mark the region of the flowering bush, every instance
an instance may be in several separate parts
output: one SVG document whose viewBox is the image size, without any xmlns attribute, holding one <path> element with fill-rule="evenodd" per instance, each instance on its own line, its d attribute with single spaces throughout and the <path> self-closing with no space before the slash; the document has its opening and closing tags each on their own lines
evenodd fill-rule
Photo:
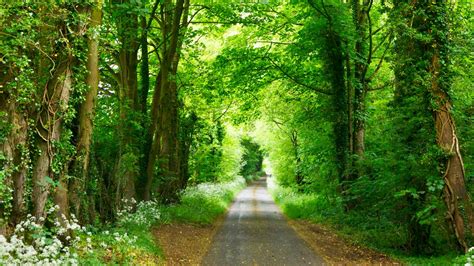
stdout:
<svg viewBox="0 0 474 266">
<path fill-rule="evenodd" d="M 137 203 L 133 198 L 130 200 L 123 200 L 124 204 L 122 205 L 124 206 L 122 210 L 118 211 L 117 215 L 118 217 L 118 223 L 120 226 L 133 225 L 149 227 L 155 223 L 160 219 L 161 214 L 160 210 L 160 206 L 158 202 L 153 200 L 149 201 L 144 201 Z M 137 210 L 134 212 L 133 210 Z"/>
<path fill-rule="evenodd" d="M 79 249 L 78 245 L 81 240 L 80 236 L 70 237 L 76 233 L 80 233 L 86 230 L 79 225 L 77 219 L 73 216 L 69 220 L 64 217 L 62 224 L 56 217 L 54 220 L 54 226 L 47 228 L 41 225 L 45 219 L 41 218 L 37 220 L 34 216 L 28 215 L 26 219 L 18 224 L 15 228 L 13 233 L 8 239 L 4 236 L 0 234 L 0 265 L 31 265 L 35 264 L 52 265 L 78 265 L 78 254 L 71 250 Z M 58 207 L 57 206 L 48 210 L 48 216 L 57 211 Z"/>
</svg>

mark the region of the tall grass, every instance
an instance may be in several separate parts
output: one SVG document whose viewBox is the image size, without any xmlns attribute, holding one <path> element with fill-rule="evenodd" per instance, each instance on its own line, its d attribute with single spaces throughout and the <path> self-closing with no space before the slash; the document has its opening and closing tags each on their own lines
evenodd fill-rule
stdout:
<svg viewBox="0 0 474 266">
<path fill-rule="evenodd" d="M 167 223 L 172 222 L 182 222 L 202 224 L 211 224 L 217 217 L 225 212 L 229 204 L 238 192 L 245 187 L 246 183 L 244 177 L 238 177 L 232 181 L 221 183 L 203 183 L 186 189 L 181 196 L 181 200 L 179 204 L 163 207 L 162 212 L 162 217 L 161 222 Z"/>
</svg>

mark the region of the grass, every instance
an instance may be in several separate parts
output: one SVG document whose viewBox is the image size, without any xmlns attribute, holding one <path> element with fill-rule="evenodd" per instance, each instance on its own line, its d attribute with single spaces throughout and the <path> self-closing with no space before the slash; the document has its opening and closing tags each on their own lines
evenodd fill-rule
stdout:
<svg viewBox="0 0 474 266">
<path fill-rule="evenodd" d="M 225 212 L 228 206 L 239 191 L 245 187 L 245 180 L 240 177 L 233 181 L 225 183 L 203 183 L 185 190 L 181 197 L 181 201 L 180 204 L 163 207 L 162 212 L 163 217 L 161 222 L 165 223 L 180 222 L 185 223 L 208 224 L 212 223 L 216 218 Z"/>
<path fill-rule="evenodd" d="M 452 253 L 441 254 L 436 256 L 414 256 L 397 249 L 405 240 L 403 235 L 404 229 L 386 220 L 382 220 L 358 214 L 349 214 L 344 213 L 341 207 L 342 205 L 337 198 L 333 199 L 317 194 L 309 194 L 301 193 L 292 188 L 282 187 L 275 183 L 274 179 L 269 179 L 269 190 L 276 202 L 287 216 L 291 219 L 300 219 L 307 220 L 327 226 L 332 229 L 345 239 L 356 244 L 365 246 L 384 253 L 405 264 L 412 265 L 460 265 L 465 263 L 468 256 L 472 256 L 474 262 L 474 250 L 472 255 L 464 256 L 458 256 L 458 254 Z"/>
<path fill-rule="evenodd" d="M 150 229 L 160 224 L 177 223 L 211 224 L 217 217 L 223 214 L 237 193 L 246 186 L 245 178 L 239 177 L 232 181 L 224 183 L 206 183 L 187 188 L 181 195 L 181 200 L 179 204 L 166 206 L 151 202 L 137 206 L 137 212 L 125 212 L 122 218 L 114 226 L 90 227 L 87 234 L 82 237 L 84 241 L 79 255 L 81 265 L 136 265 L 163 264 L 163 252 L 155 241 Z"/>
</svg>

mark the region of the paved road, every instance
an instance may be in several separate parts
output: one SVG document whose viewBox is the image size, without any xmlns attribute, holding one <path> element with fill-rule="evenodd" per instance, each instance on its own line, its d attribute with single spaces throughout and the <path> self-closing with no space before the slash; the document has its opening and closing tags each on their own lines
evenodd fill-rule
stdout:
<svg viewBox="0 0 474 266">
<path fill-rule="evenodd" d="M 285 219 L 269 194 L 266 187 L 266 181 L 263 179 L 255 182 L 240 193 L 231 207 L 222 227 L 215 237 L 208 253 L 203 260 L 203 265 L 322 265 L 324 260 L 315 254 L 287 223 Z"/>
</svg>

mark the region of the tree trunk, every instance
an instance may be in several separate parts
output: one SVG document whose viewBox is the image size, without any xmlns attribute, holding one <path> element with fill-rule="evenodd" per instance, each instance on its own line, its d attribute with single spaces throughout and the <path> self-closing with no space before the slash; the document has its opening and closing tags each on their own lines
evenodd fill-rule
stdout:
<svg viewBox="0 0 474 266">
<path fill-rule="evenodd" d="M 34 166 L 32 178 L 33 188 L 32 194 L 34 211 L 34 216 L 37 218 L 45 217 L 45 207 L 52 181 L 54 181 L 56 174 L 51 167 L 52 162 L 55 151 L 52 142 L 59 141 L 61 134 L 61 125 L 62 121 L 61 114 L 67 110 L 71 87 L 71 71 L 70 66 L 72 59 L 69 55 L 63 62 L 59 63 L 53 77 L 47 84 L 43 97 L 42 110 L 39 116 L 37 127 L 38 139 L 38 148 L 39 154 Z"/>
<path fill-rule="evenodd" d="M 471 198 L 466 188 L 465 181 L 465 174 L 463 162 L 459 146 L 459 141 L 456 132 L 455 122 L 452 116 L 452 106 L 451 101 L 447 92 L 447 88 L 443 88 L 443 83 L 440 81 L 442 73 L 447 72 L 440 63 L 440 50 L 447 48 L 442 46 L 447 44 L 445 44 L 437 38 L 434 44 L 434 50 L 430 67 L 430 72 L 432 76 L 431 85 L 431 92 L 432 96 L 435 100 L 437 108 L 432 112 L 434 112 L 436 135 L 436 141 L 438 145 L 446 154 L 446 158 L 442 163 L 446 169 L 442 172 L 445 185 L 443 191 L 444 199 L 447 209 L 447 219 L 452 227 L 461 250 L 466 252 L 470 246 L 466 241 L 466 236 L 471 239 L 474 235 L 474 221 Z M 445 28 L 445 32 L 449 31 Z"/>
<path fill-rule="evenodd" d="M 26 115 L 19 109 L 15 99 L 7 94 L 0 99 L 0 110 L 4 112 L 5 117 L 1 117 L 11 125 L 11 127 L 6 137 L 0 145 L 0 152 L 2 152 L 5 158 L 4 157 L 3 171 L 5 171 L 7 175 L 5 182 L 13 187 L 12 212 L 10 219 L 11 224 L 15 225 L 20 221 L 25 211 L 24 197 L 25 189 L 25 180 L 27 173 L 27 159 L 28 154 L 25 154 L 28 137 L 28 125 Z M 0 209 L 1 212 L 5 211 Z"/>
<path fill-rule="evenodd" d="M 119 103 L 119 113 L 120 121 L 118 130 L 119 140 L 119 154 L 117 158 L 115 173 L 116 176 L 115 181 L 115 207 L 118 207 L 122 198 L 130 199 L 136 197 L 136 191 L 135 184 L 138 173 L 139 165 L 139 144 L 139 134 L 133 124 L 135 120 L 139 117 L 140 111 L 138 96 L 137 69 L 138 63 L 138 59 L 137 55 L 139 42 L 139 38 L 137 34 L 138 28 L 138 18 L 137 14 L 125 10 L 121 10 L 123 13 L 116 21 L 121 46 L 118 53 L 119 79 L 119 87 L 118 91 Z M 134 3 L 133 1 L 114 1 L 118 4 L 123 4 L 123 2 Z M 119 8 L 124 8 L 120 5 Z"/>
<path fill-rule="evenodd" d="M 448 92 L 451 85 L 449 69 L 449 26 L 448 17 L 451 13 L 445 1 L 417 1 L 402 3 L 398 5 L 395 19 L 402 19 L 408 29 L 398 30 L 396 48 L 398 59 L 401 63 L 394 69 L 399 84 L 396 88 L 396 96 L 402 104 L 397 107 L 406 109 L 404 116 L 404 122 L 412 117 L 423 118 L 415 121 L 420 124 L 418 130 L 403 134 L 408 141 L 419 138 L 421 129 L 426 132 L 434 128 L 432 137 L 436 136 L 436 144 L 445 152 L 445 156 L 438 161 L 439 165 L 445 169 L 441 172 L 444 183 L 443 194 L 447 210 L 447 221 L 453 230 L 453 234 L 457 241 L 460 250 L 465 251 L 473 243 L 467 243 L 466 239 L 472 239 L 474 221 L 472 213 L 472 203 L 465 185 L 465 173 L 454 121 L 452 115 L 452 104 Z M 426 191 L 426 176 L 414 176 L 412 180 L 420 184 L 414 187 L 419 191 Z M 433 124 L 429 123 L 427 109 L 432 107 Z M 418 219 L 416 212 L 425 206 L 421 205 L 412 212 L 412 220 Z M 427 237 L 417 237 L 425 242 L 417 245 L 429 246 Z M 408 150 L 413 148 L 411 143 L 406 143 Z M 414 229 L 413 234 L 423 233 Z M 427 106 L 418 106 L 422 103 Z M 416 151 L 411 151 L 419 156 Z M 424 82 L 420 83 L 420 77 Z"/>
<path fill-rule="evenodd" d="M 345 182 L 347 180 L 348 152 L 349 146 L 348 117 L 349 111 L 348 109 L 349 105 L 347 101 L 347 90 L 345 82 L 344 60 L 344 56 L 342 51 L 341 40 L 339 35 L 331 29 L 329 29 L 327 38 L 328 56 L 327 66 L 330 78 L 332 89 L 334 93 L 333 98 L 333 105 L 334 113 L 333 128 L 338 177 L 341 182 Z"/>
<path fill-rule="evenodd" d="M 167 39 L 169 34 L 170 38 L 169 44 L 165 41 L 163 45 L 163 52 L 161 68 L 161 90 L 160 101 L 162 109 L 161 117 L 162 141 L 162 148 L 160 156 L 162 161 L 162 173 L 167 181 L 160 187 L 159 192 L 163 201 L 175 201 L 177 196 L 175 192 L 179 180 L 178 135 L 178 106 L 176 77 L 179 60 L 179 50 L 182 44 L 180 30 L 181 26 L 188 26 L 180 21 L 187 21 L 187 11 L 189 7 L 189 1 L 178 0 L 174 8 L 174 13 L 169 1 L 165 1 L 164 6 L 164 14 L 165 22 L 162 30 L 163 40 Z"/>
<path fill-rule="evenodd" d="M 148 152 L 145 157 L 147 165 L 146 168 L 146 183 L 145 185 L 143 199 L 147 201 L 151 199 L 151 189 L 153 181 L 155 166 L 156 159 L 160 152 L 161 148 L 161 104 L 160 100 L 161 92 L 161 70 L 156 78 L 152 105 L 151 116 L 151 121 L 148 132 L 147 139 L 145 143 L 145 151 L 149 151 Z"/>
<path fill-rule="evenodd" d="M 86 83 L 89 88 L 85 96 L 85 100 L 81 105 L 79 111 L 79 127 L 78 138 L 76 146 L 76 157 L 73 163 L 72 172 L 74 177 L 69 184 L 69 198 L 72 211 L 77 217 L 84 217 L 81 215 L 81 204 L 84 199 L 84 194 L 85 184 L 88 179 L 90 156 L 90 148 L 92 139 L 93 127 L 93 122 L 95 111 L 95 103 L 98 91 L 99 77 L 99 65 L 98 36 L 95 32 L 101 24 L 102 10 L 101 1 L 96 1 L 90 13 L 89 35 L 87 40 L 88 48 L 88 53 L 86 65 L 88 71 L 86 79 Z"/>
<path fill-rule="evenodd" d="M 360 6 L 360 0 L 353 0 L 353 20 L 357 35 L 355 46 L 356 57 L 354 61 L 355 68 L 354 75 L 355 80 L 354 93 L 354 100 L 353 104 L 354 110 L 354 131 L 353 136 L 354 154 L 357 155 L 357 160 L 364 158 L 365 146 L 365 105 L 367 89 L 367 84 L 366 75 L 368 66 L 371 62 L 367 62 L 368 58 L 366 45 L 367 33 L 367 27 L 366 23 L 367 19 L 367 14 L 371 5 L 370 0 L 363 0 L 363 7 Z"/>
<path fill-rule="evenodd" d="M 451 114 L 452 107 L 448 95 L 443 91 L 439 90 L 433 81 L 433 92 L 437 99 L 438 109 L 434 111 L 437 143 L 447 154 L 447 157 L 443 164 L 445 168 L 443 177 L 445 184 L 443 192 L 444 194 L 444 199 L 447 209 L 447 218 L 453 229 L 459 245 L 465 253 L 469 247 L 466 241 L 466 235 L 465 228 L 467 228 L 467 233 L 472 238 L 474 230 L 474 218 L 472 214 L 472 202 L 465 186 L 465 175 L 463 162 L 459 147 L 459 141 L 456 134 L 456 130 L 453 118 Z"/>
</svg>

